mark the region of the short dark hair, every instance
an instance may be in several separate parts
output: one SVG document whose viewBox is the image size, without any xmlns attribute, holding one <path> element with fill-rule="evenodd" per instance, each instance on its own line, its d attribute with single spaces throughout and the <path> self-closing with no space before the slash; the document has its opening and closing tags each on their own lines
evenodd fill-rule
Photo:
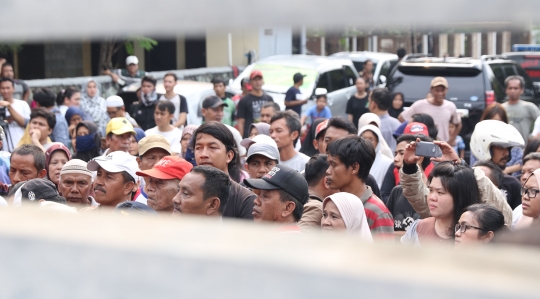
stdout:
<svg viewBox="0 0 540 299">
<path fill-rule="evenodd" d="M 156 107 L 156 110 L 163 111 L 167 111 L 171 114 L 174 114 L 175 110 L 175 107 L 173 103 L 169 101 L 159 101 Z"/>
<path fill-rule="evenodd" d="M 477 166 L 481 166 L 489 168 L 491 170 L 491 174 L 488 178 L 499 188 L 503 187 L 504 174 L 502 170 L 499 166 L 489 159 L 485 160 L 477 161 L 474 166 L 477 167 Z"/>
<path fill-rule="evenodd" d="M 504 82 L 505 83 L 505 87 L 508 87 L 508 83 L 513 80 L 518 80 L 520 83 L 520 88 L 523 88 L 525 84 L 525 81 L 523 77 L 518 75 L 511 75 L 506 78 Z"/>
<path fill-rule="evenodd" d="M 355 125 L 350 121 L 349 120 L 342 117 L 333 117 L 329 119 L 327 126 L 327 128 L 332 127 L 345 130 L 350 134 L 355 136 L 358 132 L 358 131 Z"/>
<path fill-rule="evenodd" d="M 364 61 L 363 65 L 367 65 L 367 63 L 372 62 L 372 63 L 374 62 L 370 59 L 368 59 Z"/>
<path fill-rule="evenodd" d="M 141 81 L 141 86 L 143 82 L 148 82 L 155 86 L 156 86 L 157 80 L 155 77 L 151 76 L 144 76 Z"/>
<path fill-rule="evenodd" d="M 291 201 L 295 203 L 295 208 L 293 212 L 293 216 L 296 222 L 297 222 L 301 219 L 303 212 L 303 204 L 291 195 L 284 190 L 283 189 L 279 189 L 280 201 L 282 202 L 286 202 Z"/>
<path fill-rule="evenodd" d="M 39 107 L 32 110 L 30 116 L 30 120 L 31 120 L 37 117 L 41 117 L 45 118 L 50 129 L 54 129 L 54 128 L 56 124 L 56 118 L 54 114 L 43 107 Z"/>
<path fill-rule="evenodd" d="M 540 146 L 540 138 L 532 138 L 527 144 L 523 152 L 523 156 L 525 157 L 531 153 L 537 152 L 537 151 Z"/>
<path fill-rule="evenodd" d="M 434 122 L 433 118 L 429 115 L 424 113 L 417 113 L 419 114 L 414 114 L 412 117 L 412 122 L 417 122 L 425 124 L 428 129 L 428 133 L 429 135 L 432 139 L 436 139 L 438 134 L 438 130 L 434 123 Z"/>
<path fill-rule="evenodd" d="M 2 66 L 2 70 L 4 67 L 11 66 L 13 69 L 13 65 L 11 63 L 7 62 L 5 62 Z"/>
<path fill-rule="evenodd" d="M 409 143 L 415 141 L 416 141 L 417 138 L 425 142 L 431 142 L 434 140 L 428 136 L 426 136 L 422 134 L 415 135 L 409 134 L 403 134 L 398 137 L 396 141 L 396 144 L 398 144 L 405 141 L 405 142 Z M 424 170 L 428 167 L 431 162 L 431 160 L 426 158 L 422 161 L 421 165 Z"/>
<path fill-rule="evenodd" d="M 48 108 L 54 106 L 55 106 L 56 95 L 51 89 L 47 88 L 37 88 L 34 92 L 33 98 L 35 102 L 39 104 L 41 107 L 45 107 Z M 63 102 L 63 97 L 62 99 L 62 104 Z"/>
<path fill-rule="evenodd" d="M 391 93 L 388 89 L 384 88 L 374 88 L 371 94 L 371 100 L 375 103 L 376 103 L 379 109 L 385 111 L 389 110 L 392 106 L 393 99 Z"/>
<path fill-rule="evenodd" d="M 22 156 L 32 155 L 34 159 L 34 166 L 38 172 L 41 170 L 46 169 L 46 158 L 45 154 L 42 149 L 32 144 L 24 144 L 14 149 L 11 155 L 10 162 L 11 162 L 12 157 L 16 154 Z"/>
<path fill-rule="evenodd" d="M 494 232 L 494 233 L 505 229 L 504 216 L 502 212 L 489 204 L 483 203 L 478 204 L 474 204 L 467 207 L 466 210 L 472 213 L 474 218 L 478 221 L 479 227 L 481 228 L 479 232 L 479 236 L 484 236 L 490 231 Z"/>
<path fill-rule="evenodd" d="M 59 92 L 56 97 L 56 103 L 58 106 L 63 105 L 65 98 L 71 99 L 72 96 L 76 93 L 80 92 L 79 90 L 73 87 L 67 87 L 66 89 Z M 35 94 L 34 97 L 35 99 Z"/>
<path fill-rule="evenodd" d="M 203 201 L 211 197 L 217 197 L 220 199 L 220 203 L 219 212 L 222 214 L 227 203 L 230 195 L 230 189 L 231 183 L 230 179 L 228 175 L 222 171 L 216 168 L 209 166 L 195 166 L 191 171 L 191 172 L 200 174 L 205 177 L 205 181 L 201 187 L 203 191 Z"/>
<path fill-rule="evenodd" d="M 503 122 L 508 123 L 508 117 L 505 108 L 499 103 L 492 103 L 486 107 L 480 119 L 480 121 L 493 119 L 497 114 Z"/>
<path fill-rule="evenodd" d="M 540 161 L 540 152 L 532 152 L 528 154 L 523 158 L 523 163 L 521 164 L 524 164 L 529 161 L 531 160 L 535 160 Z"/>
<path fill-rule="evenodd" d="M 270 124 L 276 121 L 281 119 L 285 119 L 286 125 L 289 130 L 289 134 L 291 134 L 295 131 L 298 132 L 298 136 L 297 140 L 300 136 L 301 132 L 301 124 L 300 119 L 298 115 L 295 111 L 289 110 L 285 110 L 287 111 L 279 111 L 275 113 L 272 117 L 270 121 Z"/>
<path fill-rule="evenodd" d="M 1 77 L 3 78 L 0 78 L 0 84 L 4 82 L 11 82 L 13 87 L 15 84 L 13 79 L 5 77 Z"/>
<path fill-rule="evenodd" d="M 365 182 L 376 157 L 375 150 L 372 144 L 359 136 L 348 136 L 332 141 L 327 148 L 327 154 L 334 157 L 338 157 L 341 162 L 348 168 L 352 166 L 356 163 L 358 163 L 360 168 L 357 175 L 361 180 Z"/>
<path fill-rule="evenodd" d="M 320 98 L 324 98 L 327 102 L 327 95 L 325 94 L 321 94 L 316 96 L 316 100 L 317 102 Z"/>
<path fill-rule="evenodd" d="M 274 110 L 274 112 L 278 112 L 281 111 L 280 105 L 275 102 L 266 102 L 262 107 L 263 109 L 272 107 Z"/>
<path fill-rule="evenodd" d="M 397 51 L 397 55 L 399 59 L 400 57 L 400 59 L 404 57 L 406 54 L 406 49 L 404 48 L 399 48 Z"/>
<path fill-rule="evenodd" d="M 329 166 L 327 159 L 327 155 L 323 154 L 316 154 L 311 157 L 308 161 L 305 166 L 304 176 L 307 182 L 310 187 L 316 186 L 326 175 L 326 171 Z"/>
<path fill-rule="evenodd" d="M 220 77 L 214 77 L 211 82 L 213 84 L 220 84 L 220 83 L 224 85 L 225 87 L 226 85 L 226 83 L 224 79 Z"/>
<path fill-rule="evenodd" d="M 178 78 L 177 75 L 174 73 L 170 72 L 166 74 L 165 74 L 164 78 L 168 76 L 174 77 L 173 78 L 175 82 L 179 79 Z"/>
</svg>

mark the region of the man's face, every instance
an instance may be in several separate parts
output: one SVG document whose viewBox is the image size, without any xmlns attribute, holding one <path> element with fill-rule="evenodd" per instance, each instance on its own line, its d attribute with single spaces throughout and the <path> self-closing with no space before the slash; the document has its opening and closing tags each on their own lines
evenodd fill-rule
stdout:
<svg viewBox="0 0 540 299">
<path fill-rule="evenodd" d="M 224 84 L 222 83 L 215 83 L 217 84 L 213 84 L 214 91 L 218 97 L 223 98 L 225 95 L 225 90 L 226 88 Z"/>
<path fill-rule="evenodd" d="M 39 170 L 36 169 L 34 165 L 34 157 L 31 155 L 23 155 L 13 154 L 11 157 L 10 164 L 9 175 L 12 185 L 14 185 L 22 181 L 26 181 L 32 179 L 40 177 L 39 174 Z"/>
<path fill-rule="evenodd" d="M 41 140 L 45 140 L 52 132 L 52 128 L 50 128 L 47 121 L 44 117 L 39 116 L 30 120 L 30 129 L 32 130 L 36 129 L 40 131 L 41 133 Z"/>
<path fill-rule="evenodd" d="M 208 203 L 204 199 L 204 192 L 202 187 L 205 183 L 205 178 L 202 174 L 190 172 L 183 177 L 179 184 L 179 191 L 173 199 L 174 209 L 172 214 L 184 213 L 184 214 L 207 215 L 207 209 Z"/>
<path fill-rule="evenodd" d="M 364 79 L 362 78 L 358 78 L 355 85 L 357 89 L 358 92 L 364 92 L 366 89 L 366 84 Z"/>
<path fill-rule="evenodd" d="M 346 186 L 349 185 L 353 177 L 357 174 L 353 173 L 354 167 L 346 167 L 344 163 L 343 164 L 338 156 L 327 155 L 329 166 L 326 172 L 327 184 L 331 189 L 341 189 Z"/>
<path fill-rule="evenodd" d="M 502 169 L 505 169 L 506 165 L 506 164 L 509 160 L 509 148 L 505 148 L 500 146 L 491 146 L 492 154 L 492 158 L 490 159 Z"/>
<path fill-rule="evenodd" d="M 83 174 L 78 174 L 68 173 L 60 176 L 60 181 L 58 185 L 58 190 L 61 195 L 65 198 L 68 203 L 79 204 L 89 204 L 88 198 L 91 190 L 91 177 Z"/>
<path fill-rule="evenodd" d="M 324 143 L 322 146 L 324 147 L 324 151 L 325 153 L 329 143 L 337 139 L 348 136 L 349 134 L 348 130 L 341 129 L 334 127 L 331 126 L 326 129 L 326 131 L 324 139 Z"/>
<path fill-rule="evenodd" d="M 129 64 L 126 68 L 129 73 L 131 74 L 135 74 L 138 70 L 138 64 Z"/>
<path fill-rule="evenodd" d="M 121 135 L 117 135 L 113 134 L 109 137 L 108 135 L 107 140 L 107 141 L 109 145 L 109 152 L 119 151 L 128 152 L 130 147 L 131 139 L 131 138 L 133 134 L 129 132 L 128 132 Z"/>
<path fill-rule="evenodd" d="M 275 112 L 273 107 L 269 107 L 265 108 L 262 108 L 261 110 L 260 117 L 260 121 L 264 123 L 270 124 L 270 121 Z"/>
<path fill-rule="evenodd" d="M 269 158 L 265 156 L 256 154 L 249 157 L 247 162 L 245 168 L 251 178 L 262 178 L 266 174 L 274 167 L 277 165 L 277 161 Z"/>
<path fill-rule="evenodd" d="M 298 132 L 290 132 L 285 119 L 281 117 L 281 119 L 276 120 L 270 124 L 270 128 L 269 133 L 271 138 L 275 141 L 277 145 L 279 150 L 280 150 L 289 146 L 293 146 L 293 142 L 298 136 Z"/>
<path fill-rule="evenodd" d="M 533 159 L 529 160 L 525 163 L 524 164 L 522 168 L 522 174 L 520 180 L 521 184 L 523 185 L 531 174 L 535 171 L 535 170 L 540 168 L 540 161 L 538 160 L 531 160 Z"/>
<path fill-rule="evenodd" d="M 194 152 L 195 158 L 197 165 L 203 165 L 212 166 L 225 172 L 228 173 L 228 164 L 233 158 L 235 154 L 231 151 L 227 151 L 225 145 L 220 141 L 216 138 L 210 135 L 202 133 L 196 135 L 196 140 L 194 148 Z"/>
<path fill-rule="evenodd" d="M 440 86 L 431 87 L 431 93 L 435 102 L 440 103 L 442 103 L 445 98 L 446 98 L 447 88 L 444 88 L 446 87 L 440 85 Z"/>
<path fill-rule="evenodd" d="M 516 80 L 509 80 L 506 89 L 506 96 L 507 94 L 509 100 L 515 100 L 519 99 L 523 92 L 523 87 L 522 89 L 520 80 L 514 79 Z"/>
<path fill-rule="evenodd" d="M 14 74 L 13 67 L 9 65 L 7 66 L 3 66 L 2 69 L 1 75 L 0 77 L 3 77 L 12 79 L 14 78 Z"/>
<path fill-rule="evenodd" d="M 395 154 L 394 159 L 394 166 L 399 169 L 402 167 L 403 163 L 404 152 L 406 147 L 408 143 L 407 141 L 403 141 L 398 144 L 397 143 L 396 149 L 394 153 Z"/>
<path fill-rule="evenodd" d="M 141 86 L 141 90 L 143 93 L 144 94 L 150 94 L 155 88 L 154 84 L 150 83 L 152 82 L 144 81 Z"/>
<path fill-rule="evenodd" d="M 201 113 L 204 118 L 205 122 L 214 121 L 220 122 L 223 120 L 224 114 L 224 106 L 219 106 L 221 107 L 213 108 L 203 108 L 201 109 Z"/>
<path fill-rule="evenodd" d="M 252 90 L 255 91 L 259 91 L 261 90 L 263 85 L 264 85 L 264 81 L 262 77 L 256 77 L 252 79 L 250 79 L 250 85 L 252 86 Z"/>
<path fill-rule="evenodd" d="M 166 156 L 170 155 L 168 152 L 163 149 L 159 148 L 152 148 L 145 152 L 143 156 L 142 156 L 138 159 L 139 165 L 139 169 L 142 170 L 148 170 L 154 167 L 154 165 Z"/>
<path fill-rule="evenodd" d="M 326 154 L 326 146 L 324 143 L 325 132 L 321 132 L 323 133 L 320 133 L 318 138 L 313 141 L 314 148 L 321 154 Z"/>
<path fill-rule="evenodd" d="M 0 85 L 0 93 L 5 100 L 7 99 L 11 99 L 13 95 L 14 91 L 14 87 L 12 83 L 8 81 L 4 82 L 1 82 Z"/>
<path fill-rule="evenodd" d="M 169 111 L 167 110 L 160 110 L 156 107 L 154 114 L 154 118 L 156 123 L 156 126 L 161 127 L 163 127 L 169 124 L 170 124 L 171 121 L 173 117 L 173 114 L 169 113 Z"/>
<path fill-rule="evenodd" d="M 173 91 L 176 84 L 176 82 L 172 76 L 165 76 L 163 80 L 164 87 L 166 91 Z"/>
<path fill-rule="evenodd" d="M 146 189 L 148 197 L 147 205 L 158 212 L 165 212 L 172 213 L 173 209 L 173 199 L 179 191 L 179 184 L 180 180 L 176 179 L 164 180 L 150 177 L 147 181 Z"/>
<path fill-rule="evenodd" d="M 122 107 L 107 107 L 107 114 L 108 114 L 110 118 L 123 117 L 125 117 L 125 109 L 122 105 Z"/>
<path fill-rule="evenodd" d="M 114 207 L 119 203 L 125 200 L 127 194 L 131 192 L 134 186 L 133 182 L 124 183 L 124 178 L 122 173 L 116 173 L 108 172 L 99 166 L 96 176 L 94 184 L 94 188 L 95 200 L 99 203 L 104 206 L 110 206 Z"/>
<path fill-rule="evenodd" d="M 255 222 L 267 221 L 271 222 L 275 222 L 280 221 L 283 217 L 283 212 L 287 203 L 281 202 L 279 190 L 255 190 L 257 197 L 254 201 L 253 214 Z"/>
</svg>

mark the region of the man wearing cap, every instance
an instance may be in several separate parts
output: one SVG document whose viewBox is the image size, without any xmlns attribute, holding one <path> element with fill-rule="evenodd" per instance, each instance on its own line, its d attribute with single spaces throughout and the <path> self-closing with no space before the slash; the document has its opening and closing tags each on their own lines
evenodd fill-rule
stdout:
<svg viewBox="0 0 540 299">
<path fill-rule="evenodd" d="M 246 170 L 251 178 L 261 178 L 277 165 L 279 162 L 279 151 L 275 142 L 270 138 L 263 141 L 255 141 L 248 149 L 246 162 L 244 165 L 245 170 Z M 257 140 L 256 137 L 261 136 L 269 137 L 265 135 L 257 135 L 253 139 Z"/>
<path fill-rule="evenodd" d="M 148 74 L 145 71 L 139 70 L 139 61 L 137 57 L 132 55 L 126 58 L 126 69 L 106 70 L 102 74 L 111 76 L 112 80 L 116 83 L 123 87 L 140 81 L 140 79 Z"/>
<path fill-rule="evenodd" d="M 135 127 L 139 127 L 136 121 L 125 111 L 125 107 L 123 99 L 120 96 L 114 95 L 107 98 L 106 101 L 107 113 L 111 119 L 113 118 L 120 117 L 124 117 Z"/>
<path fill-rule="evenodd" d="M 284 103 L 286 108 L 295 111 L 301 117 L 301 107 L 308 102 L 308 99 L 304 99 L 304 98 L 299 88 L 303 85 L 303 78 L 306 76 L 299 73 L 293 74 L 293 81 L 294 85 L 287 91 L 285 96 Z"/>
<path fill-rule="evenodd" d="M 433 96 L 427 99 L 419 100 L 413 103 L 410 108 L 401 113 L 398 118 L 401 122 L 406 121 L 410 122 L 414 114 L 423 113 L 430 115 L 434 120 L 435 124 L 438 129 L 438 134 L 437 138 L 442 141 L 454 140 L 459 133 L 462 127 L 461 117 L 457 112 L 457 108 L 454 103 L 445 99 L 448 88 L 448 83 L 446 79 L 442 77 L 436 77 L 431 82 L 430 91 Z M 450 123 L 456 124 L 456 128 L 451 137 L 448 129 Z"/>
<path fill-rule="evenodd" d="M 153 135 L 142 138 L 138 144 L 139 151 L 139 155 L 136 159 L 140 170 L 142 171 L 152 169 L 156 163 L 157 163 L 166 156 L 170 156 L 172 154 L 169 142 L 161 135 Z M 140 187 L 134 197 L 136 201 L 146 204 L 148 196 L 145 191 L 145 187 L 147 182 L 147 178 L 142 177 L 145 179 L 140 182 Z"/>
<path fill-rule="evenodd" d="M 224 115 L 224 107 L 228 107 L 228 104 L 223 101 L 222 99 L 214 95 L 212 95 L 207 97 L 203 100 L 202 105 L 201 113 L 203 117 L 203 121 L 206 122 L 213 121 L 222 122 Z"/>
<path fill-rule="evenodd" d="M 315 149 L 316 150 L 321 154 L 325 154 L 326 152 L 326 145 L 324 144 L 324 140 L 327 127 L 329 119 L 323 121 L 317 125 L 315 133 L 315 137 L 313 141 L 313 145 Z"/>
<path fill-rule="evenodd" d="M 131 139 L 136 133 L 132 125 L 126 118 L 122 117 L 116 117 L 118 118 L 113 118 L 107 123 L 106 130 L 106 141 L 108 145 L 108 149 L 104 152 L 103 156 L 116 151 L 122 151 L 127 153 L 130 148 Z"/>
<path fill-rule="evenodd" d="M 285 224 L 289 224 L 297 230 L 299 230 L 296 224 L 301 218 L 303 213 L 303 207 L 309 199 L 308 186 L 306 181 L 302 175 L 295 170 L 284 165 L 277 164 L 271 171 L 260 179 L 248 179 L 244 180 L 245 185 L 258 191 L 258 196 L 255 200 L 253 210 L 253 214 L 254 220 L 258 222 L 262 221 L 275 222 Z"/>
<path fill-rule="evenodd" d="M 97 206 L 98 204 L 90 194 L 92 189 L 92 172 L 87 167 L 87 163 L 82 160 L 76 159 L 72 159 L 65 164 L 62 168 L 59 181 L 58 188 L 59 193 L 65 198 L 68 204 L 84 205 L 89 206 Z"/>
<path fill-rule="evenodd" d="M 116 151 L 104 156 L 96 157 L 88 163 L 87 168 L 91 171 L 97 171 L 93 187 L 96 201 L 102 206 L 114 207 L 120 203 L 126 201 L 132 200 L 132 195 L 137 189 L 138 176 L 135 174 L 139 170 L 135 158 L 127 153 L 122 151 Z"/>
<path fill-rule="evenodd" d="M 174 209 L 173 214 L 191 214 L 203 216 L 219 217 L 223 216 L 226 207 L 230 197 L 231 181 L 226 173 L 216 168 L 208 166 L 196 166 L 190 172 L 185 175 L 178 185 L 179 189 L 178 193 L 173 199 Z"/>
<path fill-rule="evenodd" d="M 21 200 L 28 200 L 31 202 L 39 202 L 40 200 L 51 201 L 63 204 L 67 202 L 58 192 L 55 185 L 50 180 L 41 178 L 36 178 L 26 182 L 21 188 Z M 21 201 L 20 202 L 16 195 L 11 205 L 16 206 L 20 205 Z"/>
<path fill-rule="evenodd" d="M 258 123 L 260 120 L 261 110 L 264 104 L 268 102 L 273 102 L 272 97 L 268 95 L 261 89 L 264 84 L 262 71 L 258 70 L 253 70 L 250 75 L 250 85 L 252 89 L 250 93 L 244 97 L 239 101 L 237 109 L 238 129 L 242 137 L 246 139 L 249 135 L 249 129 L 252 123 Z"/>
<path fill-rule="evenodd" d="M 190 172 L 193 167 L 192 164 L 176 156 L 166 156 L 157 163 L 150 169 L 136 172 L 137 175 L 147 178 L 148 181 L 146 185 L 147 197 L 148 195 L 147 205 L 156 211 L 171 214 L 173 211 L 173 199 L 178 192 L 178 185 L 185 175 Z"/>
</svg>

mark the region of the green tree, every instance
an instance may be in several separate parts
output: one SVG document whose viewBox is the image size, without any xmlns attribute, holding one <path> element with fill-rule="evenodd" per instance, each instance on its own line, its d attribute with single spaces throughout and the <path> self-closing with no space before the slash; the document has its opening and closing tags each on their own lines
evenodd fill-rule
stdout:
<svg viewBox="0 0 540 299">
<path fill-rule="evenodd" d="M 113 69 L 112 56 L 119 50 L 123 47 L 125 47 L 126 51 L 129 55 L 134 55 L 134 48 L 135 44 L 139 45 L 142 48 L 147 51 L 151 51 L 158 43 L 157 41 L 150 38 L 143 37 L 139 36 L 130 36 L 124 39 L 114 38 L 108 39 L 102 42 L 100 46 L 100 60 L 99 64 L 102 70 Z"/>
</svg>

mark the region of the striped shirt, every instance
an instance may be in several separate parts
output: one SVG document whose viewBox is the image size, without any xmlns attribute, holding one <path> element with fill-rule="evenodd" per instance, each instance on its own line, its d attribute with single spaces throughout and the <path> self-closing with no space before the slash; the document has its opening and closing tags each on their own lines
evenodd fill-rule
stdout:
<svg viewBox="0 0 540 299">
<path fill-rule="evenodd" d="M 388 209 L 382 201 L 375 195 L 373 193 L 370 187 L 366 185 L 366 190 L 360 198 L 364 206 L 365 211 L 368 224 L 371 232 L 374 239 L 394 239 L 394 221 L 392 216 Z"/>
</svg>

